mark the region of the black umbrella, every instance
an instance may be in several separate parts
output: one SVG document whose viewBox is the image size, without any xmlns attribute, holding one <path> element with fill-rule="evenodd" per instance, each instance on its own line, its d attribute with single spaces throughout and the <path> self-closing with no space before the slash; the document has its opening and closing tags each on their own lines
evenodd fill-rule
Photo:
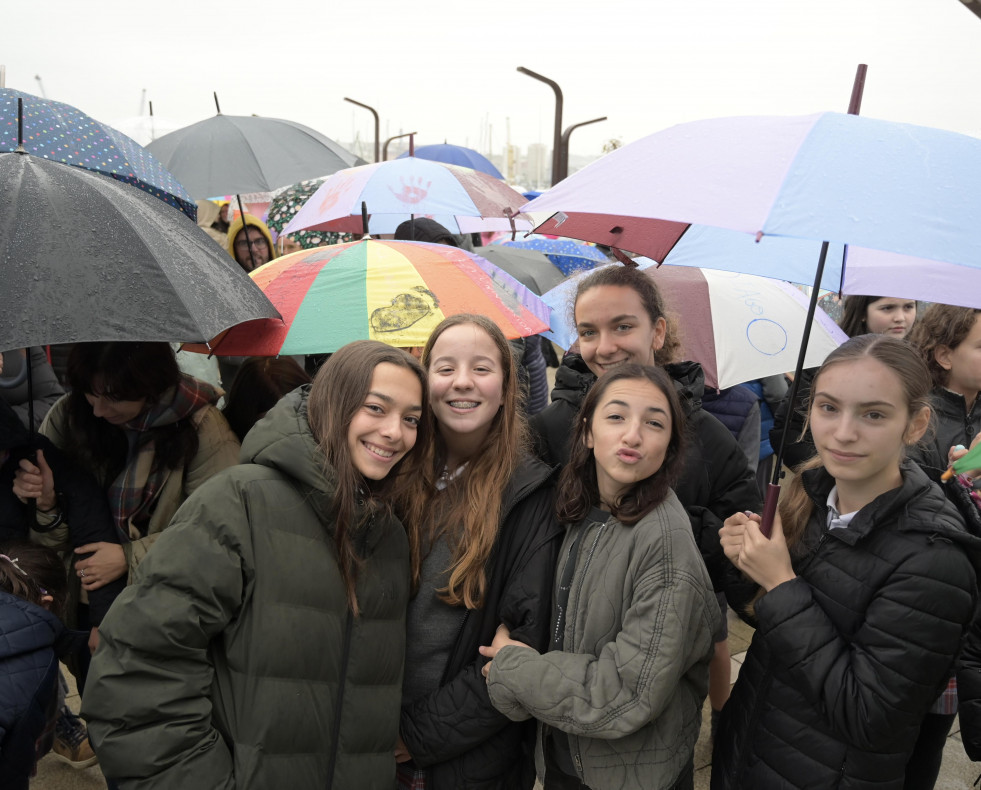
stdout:
<svg viewBox="0 0 981 790">
<path fill-rule="evenodd" d="M 0 349 L 83 341 L 203 341 L 238 323 L 259 318 L 279 317 L 276 310 L 236 263 L 197 226 L 177 210 L 135 188 L 99 174 L 19 153 L 0 154 L 0 288 L 5 304 L 0 314 Z"/>
<path fill-rule="evenodd" d="M 516 279 L 536 294 L 541 295 L 550 290 L 565 280 L 567 276 L 544 254 L 538 251 L 500 245 L 476 247 L 474 252 L 490 261 Z"/>
<path fill-rule="evenodd" d="M 360 163 L 357 157 L 329 138 L 310 128 L 291 121 L 257 116 L 229 116 L 220 114 L 162 136 L 146 147 L 181 183 L 194 199 L 201 199 L 233 194 L 269 191 L 307 179 L 328 175 Z"/>
</svg>

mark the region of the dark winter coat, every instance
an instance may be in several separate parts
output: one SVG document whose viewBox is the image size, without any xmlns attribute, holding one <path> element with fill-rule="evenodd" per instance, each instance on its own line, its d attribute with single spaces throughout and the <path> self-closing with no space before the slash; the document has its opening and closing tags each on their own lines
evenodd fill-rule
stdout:
<svg viewBox="0 0 981 790">
<path fill-rule="evenodd" d="M 948 453 L 951 447 L 960 444 L 968 447 L 981 430 L 981 394 L 977 397 L 969 412 L 964 396 L 944 388 L 935 388 L 931 391 L 930 400 L 933 411 L 933 417 L 930 429 L 921 443 L 914 448 L 911 455 L 935 482 L 939 482 L 941 474 L 945 471 L 948 465 Z"/>
<path fill-rule="evenodd" d="M 352 617 L 334 547 L 334 480 L 307 422 L 307 386 L 287 395 L 249 432 L 242 450 L 243 463 L 214 476 L 189 497 L 138 569 L 136 581 L 125 590 L 102 623 L 100 647 L 93 658 L 81 709 L 104 771 L 124 788 L 198 790 L 287 788 L 291 790 L 391 790 L 395 779 L 394 751 L 397 737 L 409 583 L 408 540 L 398 520 L 378 513 L 356 531 L 355 541 L 361 560 L 356 591 L 361 613 Z"/>
<path fill-rule="evenodd" d="M 465 790 L 469 788 L 509 790 L 532 786 L 534 779 L 533 755 L 535 728 L 533 722 L 512 722 L 492 706 L 481 669 L 486 661 L 478 655 L 478 646 L 491 644 L 496 630 L 502 622 L 511 630 L 511 637 L 543 651 L 549 640 L 552 582 L 563 531 L 555 516 L 554 491 L 557 473 L 535 459 L 528 459 L 513 476 L 503 497 L 501 526 L 488 568 L 486 605 L 481 609 L 468 611 L 455 643 L 439 689 L 403 707 L 400 726 L 403 739 L 416 765 L 427 770 L 426 790 Z"/>
<path fill-rule="evenodd" d="M 690 440 L 684 470 L 674 490 L 688 514 L 696 540 L 716 590 L 724 590 L 733 609 L 741 613 L 757 588 L 741 576 L 726 559 L 721 549 L 718 532 L 725 519 L 737 512 L 748 510 L 760 511 L 761 502 L 755 476 L 749 468 L 744 454 L 729 431 L 715 418 L 700 407 L 705 382 L 701 366 L 693 361 L 665 365 L 665 370 L 674 382 L 688 420 Z M 551 405 L 530 419 L 537 454 L 548 464 L 567 463 L 574 419 L 589 389 L 596 380 L 580 356 L 569 354 L 558 369 Z"/>
<path fill-rule="evenodd" d="M 715 742 L 712 789 L 747 788 L 855 788 L 883 790 L 903 788 L 906 765 L 922 719 L 950 677 L 976 605 L 979 540 L 967 533 L 961 520 L 943 494 L 914 463 L 902 465 L 903 484 L 862 508 L 847 527 L 828 530 L 826 501 L 834 481 L 822 467 L 803 473 L 803 482 L 815 508 L 794 558 L 795 579 L 773 588 L 756 605 L 758 627 L 722 717 Z"/>
</svg>

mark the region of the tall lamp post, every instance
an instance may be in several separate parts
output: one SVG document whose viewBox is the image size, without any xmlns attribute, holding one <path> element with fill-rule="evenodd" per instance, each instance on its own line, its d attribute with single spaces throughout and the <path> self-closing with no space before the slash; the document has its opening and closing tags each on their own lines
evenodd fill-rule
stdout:
<svg viewBox="0 0 981 790">
<path fill-rule="evenodd" d="M 583 126 L 607 120 L 606 116 L 571 125 L 564 130 L 561 137 L 561 159 L 560 172 L 558 178 L 553 178 L 553 185 L 564 179 L 568 176 L 569 148 L 569 138 L 574 130 Z"/>
<path fill-rule="evenodd" d="M 376 163 L 380 161 L 380 123 L 379 116 L 376 110 L 372 107 L 347 97 L 343 99 L 348 102 L 368 110 L 374 115 L 374 160 Z"/>
<path fill-rule="evenodd" d="M 561 159 L 563 95 L 560 86 L 554 81 L 524 67 L 518 67 L 517 71 L 549 85 L 553 90 L 556 102 L 555 107 L 551 183 L 553 187 L 560 179 L 559 174 L 562 169 Z"/>
</svg>

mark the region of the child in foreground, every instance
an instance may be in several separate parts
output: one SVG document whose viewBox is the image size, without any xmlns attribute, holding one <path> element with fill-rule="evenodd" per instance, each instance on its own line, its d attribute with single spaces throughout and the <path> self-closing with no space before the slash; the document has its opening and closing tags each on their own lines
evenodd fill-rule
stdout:
<svg viewBox="0 0 981 790">
<path fill-rule="evenodd" d="M 536 753 L 537 768 L 545 789 L 646 790 L 693 787 L 693 752 L 708 684 L 708 667 L 721 614 L 704 564 L 695 544 L 687 514 L 670 487 L 683 466 L 684 416 L 671 379 L 660 369 L 625 364 L 599 378 L 587 396 L 574 429 L 570 459 L 559 480 L 558 516 L 567 527 L 556 574 L 553 637 L 550 652 L 540 653 L 512 639 L 502 625 L 492 645 L 479 651 L 493 661 L 484 667 L 492 703 L 513 720 L 536 717 L 540 723 Z"/>
</svg>

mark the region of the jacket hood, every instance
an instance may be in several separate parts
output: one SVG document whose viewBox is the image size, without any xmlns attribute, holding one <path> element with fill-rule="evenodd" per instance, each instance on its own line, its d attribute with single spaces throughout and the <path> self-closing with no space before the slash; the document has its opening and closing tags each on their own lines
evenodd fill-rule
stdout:
<svg viewBox="0 0 981 790">
<path fill-rule="evenodd" d="M 552 401 L 562 400 L 570 403 L 578 409 L 596 378 L 579 354 L 567 354 L 556 372 L 555 383 L 551 396 Z M 687 418 L 700 409 L 705 383 L 704 373 L 699 363 L 692 361 L 666 364 L 663 369 L 673 380 Z"/>
<path fill-rule="evenodd" d="M 285 396 L 271 408 L 263 418 L 257 422 L 244 439 L 240 454 L 240 462 L 257 464 L 272 468 L 295 480 L 305 489 L 319 493 L 328 498 L 332 497 L 334 486 L 334 477 L 325 466 L 324 457 L 312 433 L 307 416 L 308 397 L 311 385 L 304 385 Z"/>
<path fill-rule="evenodd" d="M 237 260 L 235 257 L 234 245 L 237 234 L 240 232 L 245 224 L 255 228 L 261 232 L 266 239 L 270 252 L 270 261 L 278 257 L 276 248 L 271 233 L 265 223 L 253 215 L 247 213 L 243 216 L 239 215 L 230 223 L 226 243 L 226 250 L 232 258 Z"/>
</svg>

